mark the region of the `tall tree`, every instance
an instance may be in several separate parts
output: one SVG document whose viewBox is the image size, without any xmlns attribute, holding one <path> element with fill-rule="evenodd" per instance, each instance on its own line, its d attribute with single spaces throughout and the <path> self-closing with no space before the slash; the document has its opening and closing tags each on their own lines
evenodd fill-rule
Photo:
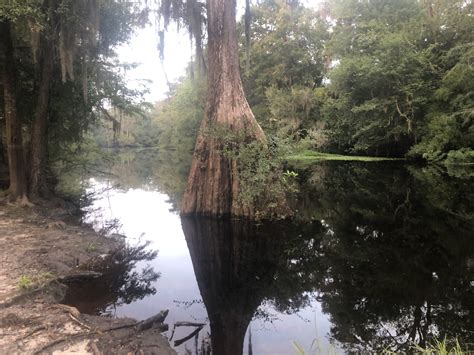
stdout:
<svg viewBox="0 0 474 355">
<path fill-rule="evenodd" d="M 54 0 L 48 0 L 41 9 L 43 13 L 44 20 L 42 24 L 43 29 L 40 34 L 39 48 L 41 61 L 38 77 L 37 103 L 31 132 L 29 170 L 29 194 L 34 197 L 47 194 L 46 173 L 48 149 L 48 118 L 50 113 L 49 104 L 54 73 L 54 69 L 59 67 L 63 83 L 69 80 L 79 80 L 85 106 L 88 100 L 88 69 L 89 63 L 94 55 L 98 55 L 97 47 L 101 1 L 73 2 Z M 74 69 L 74 64 L 80 62 L 80 70 Z M 58 60 L 55 60 L 55 51 L 59 52 Z M 76 73 L 80 73 L 81 78 L 75 79 Z"/>
<path fill-rule="evenodd" d="M 14 52 L 12 37 L 11 24 L 9 20 L 4 19 L 0 24 L 0 56 L 3 62 L 1 69 L 3 88 L 4 110 L 6 125 L 6 134 L 8 157 L 10 183 L 9 190 L 9 196 L 10 200 L 17 200 L 21 198 L 26 198 L 27 186 L 26 174 L 23 145 L 21 119 L 17 112 L 16 84 Z"/>
<path fill-rule="evenodd" d="M 186 191 L 182 203 L 182 214 L 252 216 L 254 212 L 253 206 L 240 202 L 238 198 L 241 188 L 239 178 L 239 167 L 237 161 L 223 155 L 224 139 L 217 132 L 224 132 L 239 136 L 234 148 L 238 149 L 240 145 L 254 141 L 265 142 L 265 135 L 256 120 L 245 97 L 240 75 L 239 60 L 236 30 L 236 0 L 207 0 L 208 59 L 208 84 L 207 99 L 205 116 L 202 122 L 196 143 Z"/>
<path fill-rule="evenodd" d="M 40 52 L 41 50 L 40 75 L 38 89 L 38 94 L 36 110 L 32 128 L 30 146 L 29 175 L 29 190 L 30 196 L 36 197 L 41 194 L 45 194 L 48 190 L 46 185 L 45 176 L 46 158 L 48 141 L 47 139 L 48 107 L 50 95 L 50 87 L 52 80 L 53 73 L 54 53 L 56 36 L 57 16 L 56 12 L 57 0 L 49 0 L 47 6 L 48 19 L 45 30 L 41 39 Z"/>
<path fill-rule="evenodd" d="M 5 65 L 16 69 L 4 71 L 17 77 L 15 86 L 1 85 L 0 101 L 8 100 L 15 91 L 22 94 L 14 115 L 25 119 L 23 126 L 20 125 L 14 140 L 23 142 L 29 148 L 26 163 L 21 164 L 27 178 L 27 187 L 20 189 L 30 197 L 43 197 L 55 187 L 52 183 L 57 175 L 67 164 L 67 151 L 77 148 L 86 130 L 101 117 L 104 107 L 113 106 L 125 114 L 139 113 L 143 110 L 137 103 L 145 90 L 134 90 L 127 88 L 122 73 L 131 65 L 123 65 L 118 62 L 116 53 L 113 48 L 129 40 L 134 30 L 148 21 L 147 11 L 139 5 L 127 2 L 94 0 L 82 1 L 60 0 L 12 0 L 7 2 L 0 1 L 0 20 L 10 24 L 11 50 L 11 60 Z M 2 25 L 2 44 L 7 40 L 6 31 Z M 26 132 L 21 140 L 21 128 Z M 3 104 L 0 114 L 5 117 Z M 12 82 L 7 74 L 3 79 Z M 1 147 L 7 147 L 6 140 Z M 17 154 L 24 161 L 23 154 Z M 1 64 L 5 62 L 3 54 Z M 17 149 L 20 144 L 13 144 Z M 11 171 L 13 178 L 16 171 Z M 4 89 L 8 94 L 3 96 Z"/>
<path fill-rule="evenodd" d="M 430 103 L 422 132 L 421 141 L 410 150 L 410 156 L 421 158 L 434 162 L 444 160 L 454 162 L 472 163 L 474 158 L 474 102 L 473 98 L 474 86 L 474 72 L 472 68 L 472 58 L 474 54 L 474 37 L 472 29 L 474 25 L 474 19 L 472 15 L 474 10 L 474 4 L 461 0 L 427 1 L 423 3 L 425 30 L 424 37 L 429 44 L 425 51 L 427 61 L 434 69 L 435 89 L 427 99 Z"/>
</svg>

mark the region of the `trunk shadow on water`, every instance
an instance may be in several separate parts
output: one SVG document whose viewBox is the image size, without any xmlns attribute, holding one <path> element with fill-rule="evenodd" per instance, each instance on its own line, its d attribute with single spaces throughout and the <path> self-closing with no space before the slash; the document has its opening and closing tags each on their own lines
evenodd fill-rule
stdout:
<svg viewBox="0 0 474 355">
<path fill-rule="evenodd" d="M 474 343 L 474 242 L 472 235 L 474 217 L 472 213 L 473 191 L 472 179 L 458 171 L 454 174 L 431 168 L 420 168 L 400 164 L 323 162 L 297 168 L 300 193 L 294 194 L 292 204 L 296 212 L 293 221 L 256 224 L 245 220 L 214 219 L 191 216 L 181 218 L 181 226 L 184 232 L 193 267 L 187 262 L 175 270 L 163 268 L 163 282 L 169 277 L 192 287 L 192 294 L 181 290 L 181 285 L 172 291 L 172 302 L 184 303 L 185 309 L 170 307 L 170 315 L 176 319 L 175 328 L 191 321 L 199 332 L 198 337 L 185 328 L 174 337 L 175 347 L 181 334 L 189 334 L 184 347 L 201 338 L 207 354 L 209 345 L 204 323 L 206 312 L 200 308 L 186 308 L 201 297 L 206 308 L 212 334 L 213 354 L 247 354 L 250 341 L 249 325 L 251 321 L 253 353 L 291 353 L 294 341 L 311 354 L 311 344 L 319 342 L 324 352 L 353 353 L 410 352 L 414 343 L 424 347 L 437 339 L 458 340 L 463 347 Z M 176 212 L 185 183 L 185 169 L 161 151 L 138 151 L 139 158 L 131 159 L 115 175 L 129 180 L 113 180 L 123 186 L 166 192 Z M 172 216 L 165 214 L 149 232 L 160 236 L 167 232 L 165 219 Z M 172 223 L 173 238 L 182 237 L 179 224 Z M 149 305 L 163 309 L 161 301 L 150 296 Z M 127 295 L 123 293 L 118 302 L 113 294 L 107 303 L 120 304 Z M 164 284 L 153 284 L 162 292 Z M 166 161 L 173 162 L 173 168 L 167 168 Z M 193 271 L 200 291 L 195 288 Z M 187 274 L 186 279 L 180 279 L 184 270 Z M 162 246 L 170 241 L 163 237 Z M 115 292 L 126 290 L 115 286 Z M 315 334 L 315 328 L 325 333 Z"/>
<path fill-rule="evenodd" d="M 283 234 L 279 235 L 271 235 L 271 230 L 261 226 L 257 226 L 250 221 L 188 217 L 181 217 L 182 225 L 190 253 L 198 285 L 209 316 L 213 354 L 242 354 L 244 340 L 247 328 L 255 313 L 265 296 L 265 291 L 271 286 L 282 249 Z"/>
</svg>

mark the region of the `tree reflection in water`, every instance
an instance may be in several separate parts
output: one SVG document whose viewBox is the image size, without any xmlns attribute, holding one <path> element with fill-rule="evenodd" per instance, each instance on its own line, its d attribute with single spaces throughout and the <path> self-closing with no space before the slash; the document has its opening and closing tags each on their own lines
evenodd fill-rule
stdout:
<svg viewBox="0 0 474 355">
<path fill-rule="evenodd" d="M 86 264 L 80 266 L 80 269 L 97 272 L 103 275 L 95 279 L 84 282 L 77 281 L 68 284 L 68 289 L 63 303 L 75 306 L 81 313 L 92 314 L 102 314 L 111 313 L 115 307 L 125 304 L 129 304 L 135 301 L 156 293 L 156 290 L 153 284 L 160 276 L 152 267 L 148 266 L 139 269 L 135 268 L 138 261 L 150 261 L 156 258 L 158 252 L 147 250 L 148 242 L 135 247 L 127 245 L 123 245 L 104 257 L 98 257 L 91 260 Z"/>
<path fill-rule="evenodd" d="M 332 323 L 331 337 L 339 341 L 347 351 L 380 351 L 384 349 L 405 350 L 413 343 L 425 346 L 433 337 L 457 339 L 466 344 L 474 342 L 474 269 L 471 264 L 474 258 L 473 220 L 469 206 L 473 205 L 472 180 L 451 177 L 439 170 L 413 169 L 383 165 L 372 166 L 360 164 L 323 164 L 309 168 L 306 175 L 317 179 L 317 183 L 307 183 L 304 187 L 307 211 L 323 221 L 326 229 L 319 239 L 322 269 L 315 289 L 321 293 L 323 310 L 330 314 Z"/>
<path fill-rule="evenodd" d="M 348 352 L 407 349 L 410 343 L 426 344 L 432 337 L 458 339 L 464 343 L 474 343 L 474 251 L 473 224 L 474 188 L 471 166 L 463 169 L 408 166 L 404 164 L 332 162 L 321 162 L 297 169 L 300 193 L 293 202 L 299 220 L 293 223 L 254 226 L 247 222 L 183 218 L 183 225 L 200 289 L 213 326 L 213 338 L 219 347 L 233 353 L 241 351 L 245 329 L 252 317 L 270 318 L 261 304 L 272 305 L 276 315 L 296 312 L 318 301 L 333 323 L 329 336 Z M 179 198 L 185 185 L 189 163 L 187 158 L 175 159 L 176 152 L 149 151 L 133 154 L 114 170 L 117 178 L 114 182 L 126 187 L 135 186 L 165 191 L 176 209 L 179 204 Z M 218 323 L 227 327 L 219 333 Z"/>
<path fill-rule="evenodd" d="M 254 316 L 266 316 L 258 306 L 264 302 L 269 303 L 280 313 L 296 312 L 318 299 L 324 312 L 329 314 L 332 325 L 329 336 L 348 352 L 393 350 L 405 351 L 413 344 L 424 346 L 434 338 L 457 338 L 464 344 L 474 342 L 474 286 L 472 222 L 465 214 L 470 185 L 460 181 L 417 179 L 405 169 L 381 169 L 374 175 L 374 169 L 361 166 L 321 166 L 302 172 L 305 203 L 298 204 L 307 208 L 299 213 L 307 218 L 299 223 L 253 224 L 247 221 L 182 217 L 182 223 L 202 297 L 209 316 L 214 354 L 242 354 L 246 329 Z M 439 204 L 432 183 L 449 182 L 439 193 L 451 199 Z M 459 183 L 450 195 L 450 183 Z"/>
<path fill-rule="evenodd" d="M 276 237 L 274 244 L 270 244 L 268 239 L 264 234 L 260 239 L 256 232 L 256 227 L 250 223 L 231 220 L 182 217 L 182 223 L 183 229 L 189 249 L 196 277 L 203 300 L 206 307 L 210 323 L 213 354 L 241 354 L 243 350 L 243 343 L 246 331 L 255 311 L 262 301 L 264 296 L 261 291 L 272 282 L 275 267 L 279 254 L 279 236 Z"/>
</svg>

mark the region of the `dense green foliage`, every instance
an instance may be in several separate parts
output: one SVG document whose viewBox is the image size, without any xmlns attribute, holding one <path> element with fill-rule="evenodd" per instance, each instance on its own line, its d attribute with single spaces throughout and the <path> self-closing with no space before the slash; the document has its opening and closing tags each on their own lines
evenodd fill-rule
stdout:
<svg viewBox="0 0 474 355">
<path fill-rule="evenodd" d="M 299 138 L 309 134 L 308 130 L 314 126 L 319 117 L 319 109 L 324 99 L 324 94 L 320 89 L 325 73 L 325 65 L 324 48 L 329 36 L 327 23 L 312 10 L 296 5 L 290 6 L 281 1 L 265 1 L 261 5 L 254 7 L 251 28 L 250 64 L 243 77 L 248 100 L 259 122 L 265 130 L 287 137 Z"/>
<path fill-rule="evenodd" d="M 472 4 L 461 1 L 421 2 L 410 0 L 401 2 L 382 1 L 360 1 L 342 0 L 335 3 L 333 15 L 336 21 L 328 51 L 337 63 L 329 72 L 328 99 L 324 106 L 332 146 L 343 151 L 377 155 L 402 156 L 411 148 L 410 154 L 414 157 L 421 156 L 430 160 L 444 158 L 449 151 L 473 147 L 472 124 L 473 107 L 472 92 L 472 68 L 468 68 L 468 58 L 472 56 L 472 29 L 474 25 L 472 17 Z"/>
<path fill-rule="evenodd" d="M 252 7 L 250 33 L 249 62 L 245 55 L 246 39 L 244 26 L 240 26 L 243 80 L 247 97 L 257 119 L 268 135 L 292 144 L 299 152 L 311 150 L 328 153 L 384 157 L 406 157 L 450 164 L 472 163 L 474 142 L 473 119 L 473 29 L 472 3 L 459 0 L 426 1 L 410 0 L 394 1 L 340 0 L 321 4 L 318 9 L 305 7 L 297 1 L 266 0 Z M 82 144 L 87 132 L 92 131 L 92 139 L 101 146 L 158 147 L 175 150 L 182 159 L 188 159 L 204 112 L 205 96 L 205 64 L 195 76 L 192 64 L 187 76 L 174 85 L 167 99 L 150 107 L 139 103 L 142 92 L 128 89 L 122 75 L 130 66 L 118 62 L 114 48 L 128 40 L 135 29 L 147 19 L 148 9 L 129 3 L 110 1 L 99 2 L 98 13 L 70 1 L 58 0 L 47 4 L 57 4 L 56 13 L 60 34 L 74 39 L 70 44 L 56 37 L 53 76 L 50 85 L 50 102 L 48 106 L 48 179 L 53 184 L 57 175 L 78 164 L 69 160 L 90 144 Z M 0 5 L 0 20 L 10 22 L 13 28 L 17 78 L 17 93 L 22 95 L 17 109 L 23 121 L 26 147 L 34 120 L 40 78 L 39 59 L 49 23 L 48 6 L 40 1 L 7 1 Z M 7 162 L 5 139 L 1 142 L 0 174 L 5 175 Z M 170 14 L 164 16 L 174 18 L 180 14 Z M 4 136 L 5 128 L 1 124 L 0 131 Z M 0 118 L 4 116 L 2 104 Z"/>
<path fill-rule="evenodd" d="M 41 102 L 46 102 L 47 127 L 40 143 L 46 153 L 43 170 L 50 189 L 55 189 L 57 175 L 74 167 L 83 166 L 75 159 L 84 145 L 83 142 L 86 132 L 103 119 L 119 126 L 119 116 L 126 114 L 135 116 L 142 114 L 143 109 L 140 103 L 144 91 L 128 89 L 122 74 L 132 65 L 120 63 L 114 48 L 127 42 L 137 28 L 147 20 L 147 13 L 138 5 L 124 2 L 106 1 L 75 2 L 68 0 L 30 1 L 9 1 L 0 3 L 0 21 L 11 27 L 13 43 L 18 115 L 23 123 L 23 141 L 27 168 L 29 168 L 29 159 L 34 147 L 30 145 Z M 7 150 L 4 121 L 4 108 L 3 103 L 0 107 L 0 134 L 4 137 L 1 144 L 0 175 L 5 174 Z M 49 45 L 53 48 L 51 73 L 46 86 L 41 86 L 45 63 L 43 57 Z M 3 85 L 1 85 L 0 102 L 4 101 Z M 4 65 L 3 58 L 0 58 L 0 65 Z"/>
<path fill-rule="evenodd" d="M 473 25 L 472 4 L 459 1 L 424 2 L 413 0 L 404 0 L 400 3 L 387 0 L 367 1 L 341 0 L 321 5 L 319 11 L 291 2 L 267 0 L 253 7 L 250 35 L 250 60 L 246 61 L 244 29 L 241 25 L 241 36 L 243 79 L 247 98 L 259 122 L 267 134 L 290 140 L 300 150 L 308 149 L 341 154 L 387 157 L 406 157 L 457 164 L 472 162 L 474 140 L 472 124 L 473 108 L 472 31 Z M 159 103 L 152 118 L 154 127 L 161 133 L 154 135 L 155 141 L 145 140 L 140 143 L 140 129 L 137 125 L 136 144 L 155 145 L 176 149 L 181 146 L 180 137 L 196 135 L 199 117 L 203 113 L 201 105 L 181 105 L 182 102 L 197 103 L 200 84 L 187 79 L 183 81 L 164 103 Z M 163 106 L 174 107 L 171 111 L 162 109 Z"/>
</svg>

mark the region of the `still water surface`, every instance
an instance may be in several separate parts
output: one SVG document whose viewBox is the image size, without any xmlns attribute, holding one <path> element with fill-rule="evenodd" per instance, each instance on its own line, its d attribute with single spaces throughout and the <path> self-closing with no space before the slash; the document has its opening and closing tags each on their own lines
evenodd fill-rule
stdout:
<svg viewBox="0 0 474 355">
<path fill-rule="evenodd" d="M 211 334 L 216 353 L 274 354 L 295 354 L 297 345 L 309 353 L 342 353 L 356 351 L 404 350 L 410 342 L 423 344 L 433 337 L 456 337 L 464 343 L 474 343 L 474 281 L 473 186 L 472 171 L 447 171 L 439 169 L 410 167 L 403 164 L 326 162 L 298 168 L 299 193 L 294 196 L 293 207 L 297 212 L 297 222 L 254 225 L 246 222 L 189 218 L 181 219 L 176 210 L 185 181 L 188 160 L 174 158 L 173 153 L 148 150 L 123 154 L 120 164 L 113 166 L 113 178 L 94 177 L 90 178 L 90 191 L 98 192 L 98 197 L 87 210 L 86 221 L 99 230 L 110 225 L 111 221 L 118 222 L 118 230 L 133 247 L 149 240 L 148 250 L 158 250 L 158 256 L 153 260 L 137 262 L 127 278 L 128 285 L 146 285 L 135 295 L 120 293 L 101 304 L 95 303 L 95 311 L 144 319 L 168 308 L 170 330 L 164 334 L 171 338 L 174 323 L 184 321 L 204 324 L 198 334 L 175 348 L 180 353 L 195 352 L 206 347 Z M 200 327 L 176 327 L 171 345 Z M 161 275 L 155 281 L 139 275 L 147 264 Z"/>
</svg>

